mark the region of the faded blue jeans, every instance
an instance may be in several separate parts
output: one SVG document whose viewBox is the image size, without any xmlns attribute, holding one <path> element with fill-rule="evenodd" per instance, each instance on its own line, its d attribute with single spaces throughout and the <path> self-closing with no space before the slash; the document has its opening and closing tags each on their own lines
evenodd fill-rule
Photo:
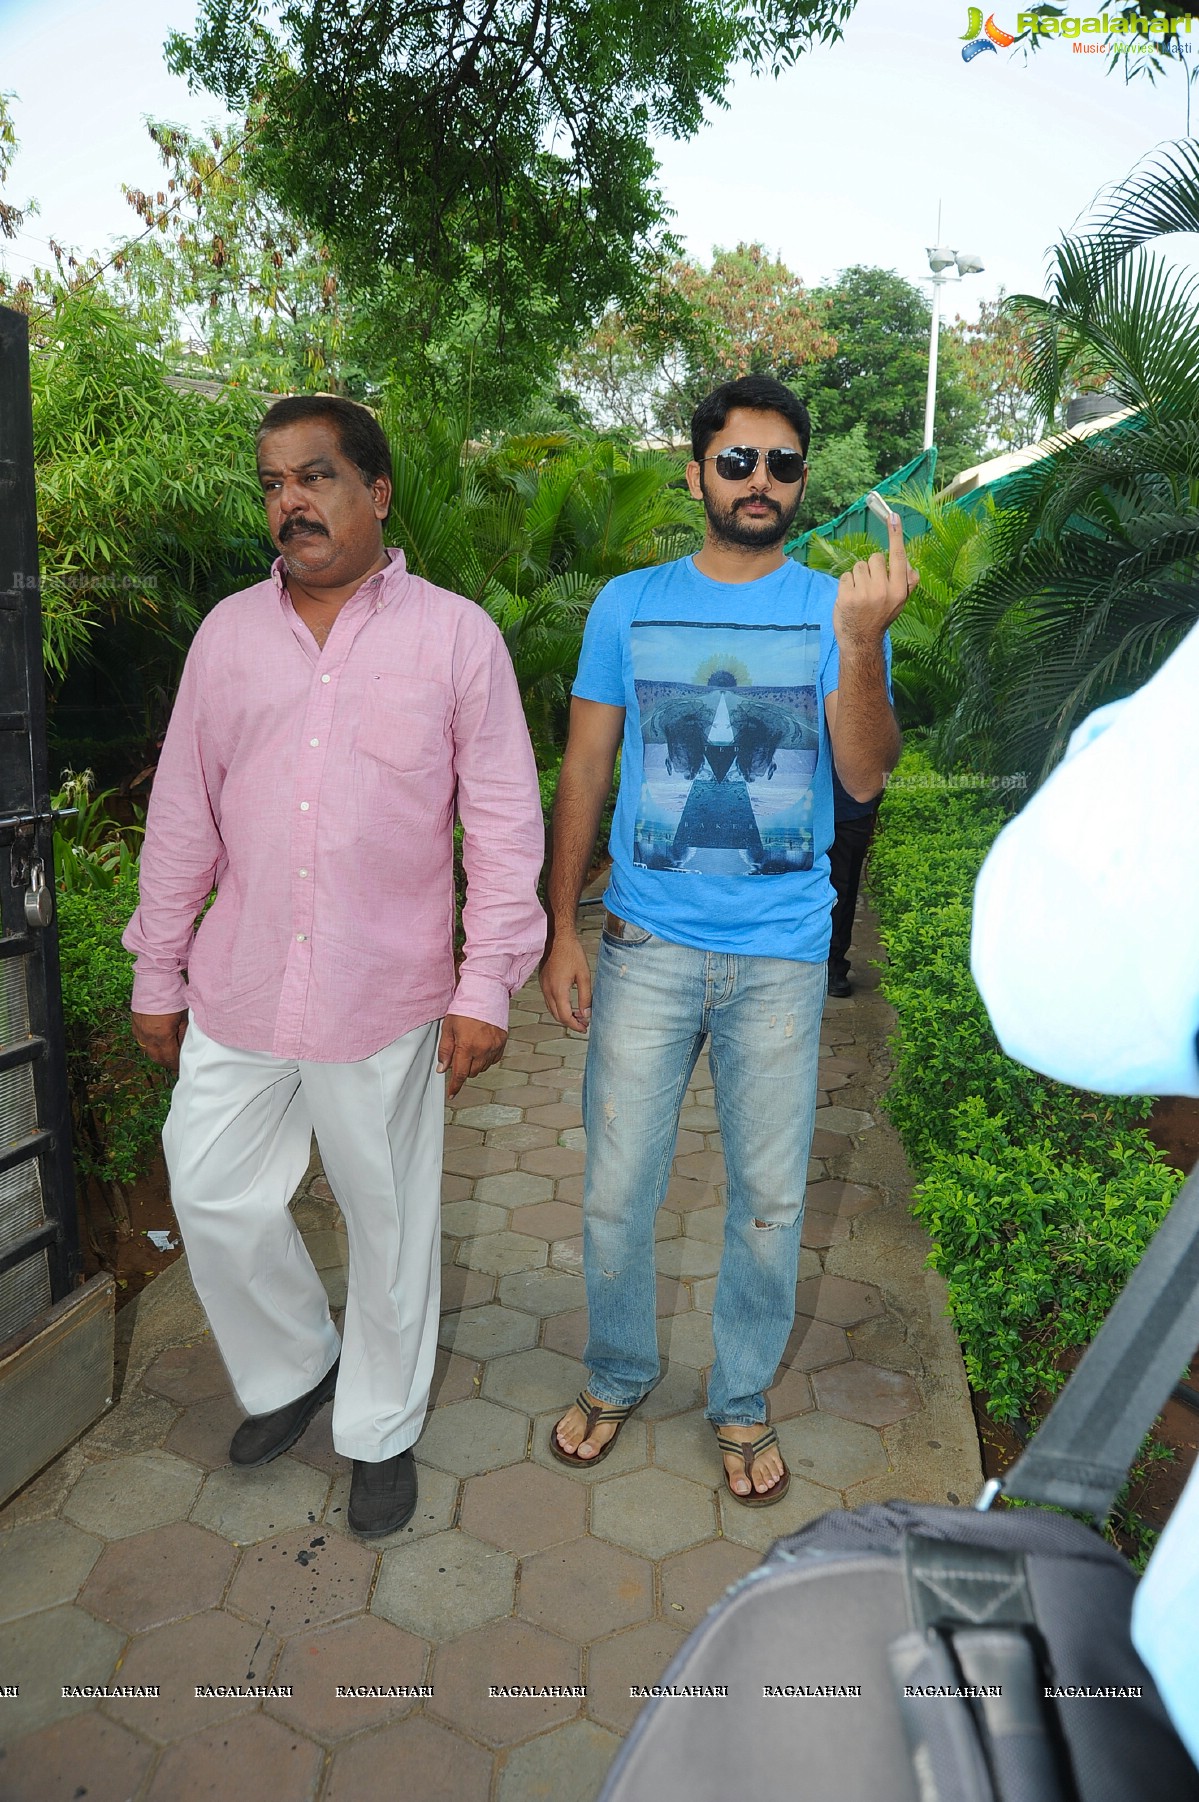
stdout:
<svg viewBox="0 0 1199 1802">
<path fill-rule="evenodd" d="M 588 1146 L 584 1196 L 584 1265 L 589 1313 L 588 1389 L 599 1401 L 620 1407 L 639 1401 L 656 1382 L 660 1369 L 656 1334 L 654 1218 L 667 1190 L 682 1100 L 705 1038 L 710 1037 L 710 1060 L 728 1178 L 724 1243 L 713 1308 L 715 1361 L 708 1384 L 707 1418 L 715 1423 L 760 1424 L 766 1417 L 765 1399 L 793 1325 L 802 1213 L 815 1107 L 819 1029 L 826 987 L 826 965 L 701 951 L 667 942 L 629 923 L 622 939 L 603 934 L 597 968 L 582 1101 Z"/>
</svg>

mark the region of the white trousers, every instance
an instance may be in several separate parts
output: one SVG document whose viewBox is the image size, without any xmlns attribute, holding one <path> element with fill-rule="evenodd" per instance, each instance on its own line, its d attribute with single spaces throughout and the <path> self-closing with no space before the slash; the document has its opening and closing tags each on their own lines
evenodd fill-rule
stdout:
<svg viewBox="0 0 1199 1802">
<path fill-rule="evenodd" d="M 313 1388 L 341 1355 L 332 1422 L 335 1448 L 345 1457 L 374 1462 L 393 1456 L 415 1443 L 423 1423 L 434 1365 L 440 1293 L 440 1194 L 445 1079 L 435 1071 L 439 1022 L 415 1029 L 366 1060 L 343 1064 L 299 1062 L 224 1047 L 208 1038 L 192 1020 L 182 1045 L 179 1078 L 162 1135 L 172 1197 L 196 1288 L 241 1404 L 250 1416 L 272 1412 Z M 314 1129 L 327 1178 L 346 1220 L 349 1244 L 348 1297 L 341 1340 L 331 1319 L 327 1296 L 287 1204 L 307 1170 Z"/>
</svg>

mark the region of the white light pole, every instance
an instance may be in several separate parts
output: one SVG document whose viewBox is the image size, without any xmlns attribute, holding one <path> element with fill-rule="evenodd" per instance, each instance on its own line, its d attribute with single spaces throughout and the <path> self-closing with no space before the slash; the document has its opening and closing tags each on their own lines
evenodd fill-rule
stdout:
<svg viewBox="0 0 1199 1802">
<path fill-rule="evenodd" d="M 948 281 L 961 279 L 967 275 L 984 272 L 984 264 L 975 253 L 959 252 L 939 244 L 927 250 L 932 276 L 933 297 L 923 442 L 925 451 L 932 446 L 936 398 L 941 290 Z M 945 272 L 956 265 L 957 275 L 951 276 Z M 938 220 L 938 238 L 940 234 L 940 210 Z"/>
</svg>

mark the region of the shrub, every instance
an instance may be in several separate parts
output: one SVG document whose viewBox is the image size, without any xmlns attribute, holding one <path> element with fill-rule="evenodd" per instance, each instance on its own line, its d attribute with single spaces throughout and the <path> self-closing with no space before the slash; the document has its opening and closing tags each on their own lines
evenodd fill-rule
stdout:
<svg viewBox="0 0 1199 1802">
<path fill-rule="evenodd" d="M 68 1078 L 73 1114 L 76 1165 L 82 1183 L 92 1176 L 106 1189 L 120 1190 L 143 1175 L 157 1149 L 170 1098 L 168 1074 L 150 1063 L 137 1047 L 130 1026 L 131 959 L 119 940 L 139 898 L 135 868 L 118 874 L 110 887 L 93 887 L 58 893 L 58 919 Z"/>
<path fill-rule="evenodd" d="M 884 1103 L 920 1176 L 913 1204 L 935 1243 L 931 1263 L 943 1273 L 968 1375 L 997 1421 L 1027 1415 L 1062 1383 L 1068 1356 L 1090 1341 L 1168 1207 L 1179 1180 L 1140 1126 L 1152 1104 L 1144 1097 L 1093 1096 L 1041 1077 L 1003 1054 L 969 972 L 972 891 L 977 870 L 1007 816 L 991 791 L 939 787 L 923 757 L 912 753 L 899 766 L 903 781 L 887 789 L 869 876 L 888 957 L 882 988 L 899 1015 L 895 1074 Z"/>
</svg>

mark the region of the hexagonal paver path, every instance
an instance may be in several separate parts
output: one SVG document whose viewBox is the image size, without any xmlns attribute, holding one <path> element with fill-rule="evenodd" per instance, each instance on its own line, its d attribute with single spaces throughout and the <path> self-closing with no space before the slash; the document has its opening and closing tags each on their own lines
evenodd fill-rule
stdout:
<svg viewBox="0 0 1199 1802">
<path fill-rule="evenodd" d="M 749 1511 L 728 1498 L 704 1405 L 726 1181 L 709 1064 L 702 1056 L 689 1089 L 665 1205 L 657 1222 L 662 1379 L 599 1467 L 566 1469 L 549 1452 L 551 1426 L 585 1379 L 586 1299 L 581 1273 L 584 1152 L 579 1092 L 584 1047 L 550 1020 L 534 983 L 515 998 L 506 1058 L 462 1091 L 448 1117 L 443 1202 L 443 1312 L 431 1412 L 417 1449 L 420 1496 L 414 1520 L 391 1538 L 364 1545 L 346 1527 L 350 1467 L 334 1448 L 326 1409 L 289 1453 L 257 1472 L 231 1469 L 227 1445 L 240 1413 L 180 1261 L 117 1320 L 129 1370 L 119 1407 L 0 1511 L 0 1682 L 20 1689 L 0 1702 L 6 1802 L 75 1795 L 182 1802 L 221 1790 L 298 1802 L 370 1802 L 402 1788 L 428 1802 L 590 1802 L 638 1708 L 628 1686 L 655 1682 L 704 1612 L 783 1535 L 828 1509 L 890 1494 L 968 1501 L 980 1481 L 968 1396 L 937 1280 L 922 1268 L 927 1246 L 905 1205 L 910 1178 L 877 1102 L 876 1077 L 891 1020 L 870 973 L 850 1001 L 829 1002 L 822 1030 L 819 1104 L 794 1325 L 767 1402 L 794 1475 L 779 1507 Z M 335 1307 L 343 1304 L 348 1242 L 328 1185 L 315 1162 L 292 1205 Z M 870 922 L 863 915 L 854 960 L 871 955 Z M 580 916 L 593 950 L 599 927 L 595 910 Z"/>
</svg>

